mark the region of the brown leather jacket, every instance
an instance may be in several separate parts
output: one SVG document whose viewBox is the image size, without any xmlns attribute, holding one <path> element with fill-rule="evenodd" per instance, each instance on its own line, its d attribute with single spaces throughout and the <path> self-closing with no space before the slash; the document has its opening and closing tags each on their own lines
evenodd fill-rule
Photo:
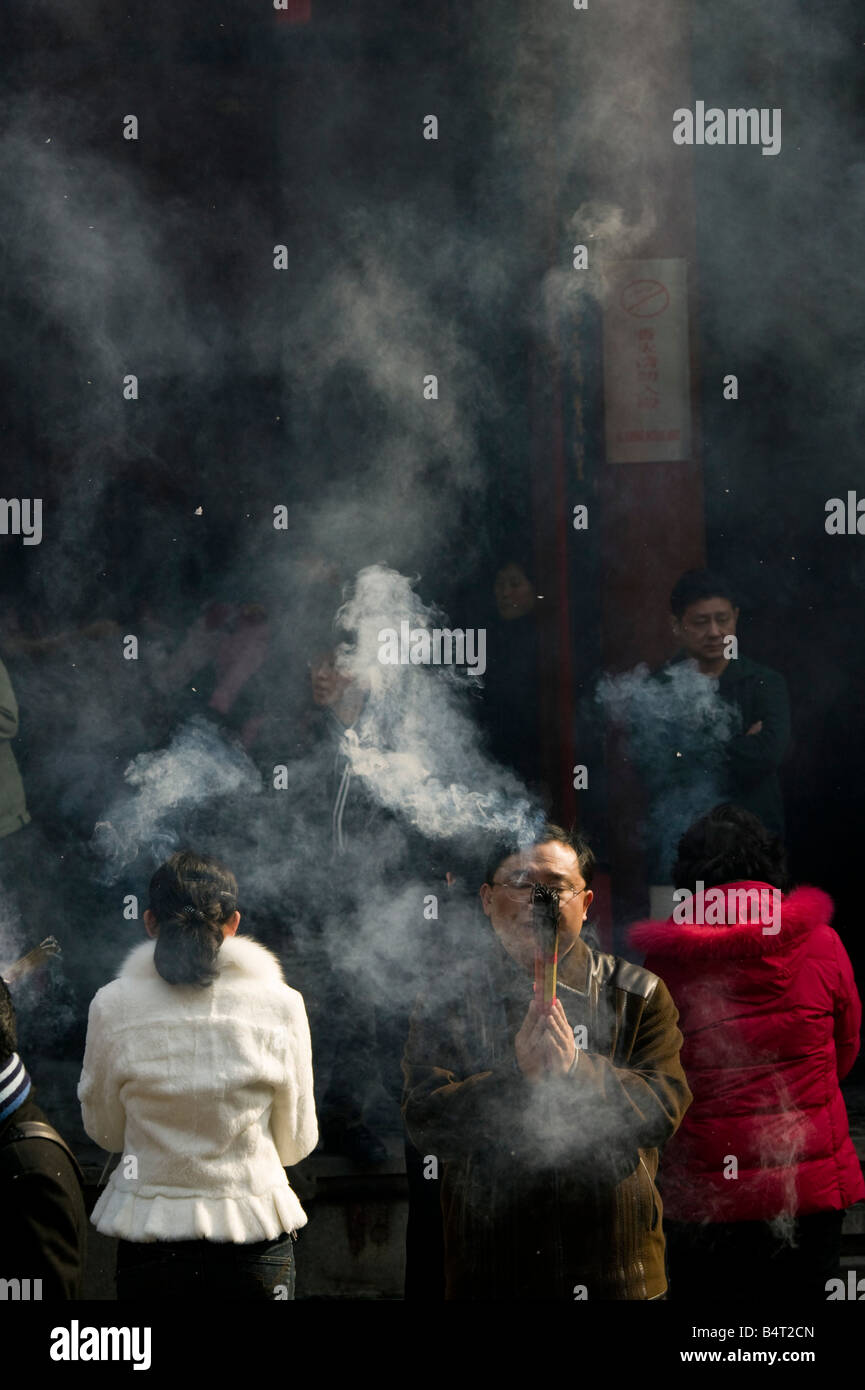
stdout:
<svg viewBox="0 0 865 1390">
<path fill-rule="evenodd" d="M 580 1042 L 576 1066 L 567 1077 L 530 1085 L 516 1065 L 514 1042 L 532 996 L 532 978 L 512 961 L 487 927 L 481 950 L 456 979 L 443 982 L 433 999 L 421 1000 L 415 1010 L 404 1059 L 404 1115 L 410 1138 L 425 1159 L 436 1157 L 441 1168 L 447 1299 L 654 1299 L 666 1291 L 661 1199 L 654 1185 L 659 1149 L 676 1130 L 692 1098 L 678 1057 L 682 1039 L 672 998 L 660 978 L 615 956 L 593 951 L 580 939 L 560 964 L 559 998 Z"/>
</svg>

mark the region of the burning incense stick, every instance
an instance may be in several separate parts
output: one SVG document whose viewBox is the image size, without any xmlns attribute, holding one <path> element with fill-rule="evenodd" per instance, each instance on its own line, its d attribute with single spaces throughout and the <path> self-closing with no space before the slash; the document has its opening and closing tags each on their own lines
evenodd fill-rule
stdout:
<svg viewBox="0 0 865 1390">
<path fill-rule="evenodd" d="M 556 1002 L 559 903 L 557 890 L 536 883 L 532 892 L 533 927 L 536 941 L 534 979 L 535 1000 L 549 1011 Z"/>
<path fill-rule="evenodd" d="M 37 946 L 9 966 L 0 969 L 0 973 L 7 983 L 14 981 L 32 972 L 52 957 L 61 953 L 61 948 L 55 936 L 48 936 Z"/>
</svg>

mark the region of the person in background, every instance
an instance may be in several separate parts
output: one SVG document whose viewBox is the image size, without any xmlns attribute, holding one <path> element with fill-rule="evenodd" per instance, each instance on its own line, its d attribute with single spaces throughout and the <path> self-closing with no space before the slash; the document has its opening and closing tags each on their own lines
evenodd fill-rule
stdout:
<svg viewBox="0 0 865 1390">
<path fill-rule="evenodd" d="M 213 601 L 206 606 L 188 630 L 179 646 L 152 675 L 157 688 L 174 701 L 174 719 L 178 720 L 199 711 L 233 729 L 238 722 L 233 709 L 241 693 L 266 661 L 272 628 L 264 605 L 256 602 L 236 603 Z"/>
<path fill-rule="evenodd" d="M 9 674 L 4 664 L 0 660 L 0 873 L 15 847 L 10 839 L 30 823 L 24 788 L 11 743 L 18 732 L 19 724 L 18 706 Z"/>
<path fill-rule="evenodd" d="M 302 728 L 309 697 L 308 658 L 318 636 L 328 630 L 342 601 L 342 578 L 338 568 L 329 557 L 307 543 L 299 531 L 291 548 L 292 558 L 268 606 L 269 635 L 265 659 L 244 684 L 232 706 L 230 725 L 239 732 L 241 744 L 257 759 L 267 760 L 273 747 L 279 755 L 272 760 L 284 759 Z M 321 645 L 322 650 L 330 649 L 330 632 Z"/>
<path fill-rule="evenodd" d="M 865 1197 L 865 1183 L 851 1139 L 840 1084 L 858 1055 L 861 1009 L 847 952 L 831 925 L 833 903 L 821 889 L 802 886 L 791 891 L 783 844 L 747 811 L 724 804 L 698 820 L 681 839 L 674 874 L 680 900 L 670 921 L 641 923 L 630 932 L 631 947 L 646 954 L 645 967 L 663 977 L 680 1012 L 683 1064 L 694 1099 L 681 1127 L 665 1148 L 659 1183 L 665 1207 L 672 1298 L 715 1300 L 825 1298 L 826 1281 L 838 1274 L 844 1209 Z"/>
<path fill-rule="evenodd" d="M 31 818 L 24 786 L 11 741 L 19 735 L 19 706 L 5 665 L 0 661 L 0 888 L 5 924 L 20 945 L 34 946 L 45 933 L 41 925 L 54 919 L 58 874 L 63 869 L 61 847 L 57 842 L 43 801 L 36 819 Z M 62 1033 L 70 1014 L 69 983 L 61 968 L 43 975 L 32 977 L 17 996 L 17 1030 L 28 1056 L 43 1056 L 62 1039 Z M 30 773 L 42 762 L 50 768 L 58 765 L 44 755 L 44 726 L 39 723 L 39 744 L 30 750 Z M 53 1007 L 45 1007 L 49 998 Z"/>
<path fill-rule="evenodd" d="M 6 982 L 0 978 L 0 1279 L 19 1282 L 17 1296 L 26 1299 L 80 1299 L 86 1243 L 87 1218 L 83 1198 L 80 1170 L 69 1148 L 35 1103 L 31 1079 L 18 1052 L 15 1012 Z M 22 1291 L 21 1281 L 30 1281 L 27 1292 Z"/>
<path fill-rule="evenodd" d="M 516 621 L 532 613 L 536 606 L 535 586 L 529 577 L 529 568 L 523 560 L 510 559 L 500 567 L 496 574 L 494 584 L 494 592 L 498 614 L 503 621 Z"/>
<path fill-rule="evenodd" d="M 719 697 L 736 707 L 739 715 L 739 731 L 724 745 L 725 765 L 721 797 L 755 814 L 771 832 L 784 837 L 784 808 L 779 772 L 790 740 L 790 716 L 787 686 L 782 674 L 743 655 L 727 656 L 727 651 L 738 651 L 738 644 L 726 640 L 735 637 L 739 613 L 730 584 L 707 571 L 689 571 L 681 577 L 671 593 L 672 628 L 683 649 L 677 659 L 692 659 L 700 673 L 717 682 Z"/>
<path fill-rule="evenodd" d="M 84 1062 L 78 1093 L 86 1132 L 99 1145 L 122 1156 L 92 1214 L 100 1233 L 118 1238 L 118 1298 L 161 1300 L 294 1298 L 294 1237 L 307 1218 L 283 1171 L 310 1154 L 317 1140 L 310 1039 L 303 998 L 285 983 L 278 960 L 256 941 L 236 935 L 240 920 L 235 877 L 214 859 L 188 850 L 174 855 L 153 874 L 144 925 L 150 940 L 132 950 L 116 980 L 98 991 L 90 1007 Z"/>
<path fill-rule="evenodd" d="M 496 617 L 489 639 L 482 714 L 492 756 L 499 762 L 512 768 L 531 789 L 540 791 L 539 771 L 542 766 L 540 697 L 539 692 L 539 640 L 537 598 L 528 563 L 521 558 L 507 558 L 497 570 L 494 582 Z"/>
<path fill-rule="evenodd" d="M 653 674 L 642 699 L 647 702 L 630 732 L 631 756 L 642 777 L 648 804 L 647 870 L 654 916 L 664 915 L 670 906 L 670 876 L 678 840 L 693 820 L 721 802 L 730 802 L 755 813 L 770 830 L 784 837 L 784 809 L 779 771 L 790 741 L 790 712 L 786 682 L 781 674 L 740 652 L 737 631 L 739 611 L 732 588 L 725 578 L 706 570 L 690 570 L 679 578 L 670 596 L 672 633 L 680 645 L 678 652 Z"/>
<path fill-rule="evenodd" d="M 314 649 L 308 663 L 310 705 L 299 736 L 297 784 L 303 803 L 305 829 L 316 845 L 306 879 L 319 885 L 306 895 L 307 908 L 298 929 L 298 970 L 320 987 L 309 993 L 312 1030 L 318 1061 L 318 1102 L 323 1144 L 328 1152 L 342 1154 L 363 1168 L 378 1166 L 387 1159 L 387 1148 L 366 1118 L 371 1100 L 381 1080 L 382 1062 L 374 1000 L 358 976 L 344 965 L 370 873 L 368 848 L 384 814 L 353 773 L 345 736 L 349 730 L 362 730 L 368 692 L 363 683 L 340 665 L 336 645 L 323 643 Z"/>
<path fill-rule="evenodd" d="M 369 692 L 357 678 L 339 666 L 337 649 L 328 647 L 315 652 L 308 664 L 312 702 L 317 712 L 310 726 L 310 743 L 317 746 L 322 762 L 322 786 L 328 805 L 332 855 L 337 858 L 348 852 L 350 846 L 369 829 L 371 819 L 375 820 L 378 808 L 365 793 L 359 780 L 353 777 L 351 761 L 346 750 L 345 733 L 361 724 Z"/>
<path fill-rule="evenodd" d="M 591 895 L 593 852 L 583 840 L 554 825 L 545 825 L 528 844 L 509 840 L 491 854 L 479 896 L 490 930 L 463 937 L 461 952 L 417 1004 L 404 1056 L 404 1117 L 409 1138 L 419 1154 L 441 1171 L 446 1300 L 651 1300 L 665 1295 L 664 1241 L 654 1180 L 660 1147 L 674 1134 L 691 1097 L 678 1057 L 681 1039 L 670 994 L 657 976 L 610 955 L 593 951 L 580 938 Z M 558 903 L 559 998 L 550 1008 L 533 995 L 532 889 L 539 884 L 556 892 Z"/>
</svg>

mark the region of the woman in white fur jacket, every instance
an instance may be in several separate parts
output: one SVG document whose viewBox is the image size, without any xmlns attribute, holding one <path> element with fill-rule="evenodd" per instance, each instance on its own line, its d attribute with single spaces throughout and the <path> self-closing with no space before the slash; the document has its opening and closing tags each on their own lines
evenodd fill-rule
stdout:
<svg viewBox="0 0 865 1390">
<path fill-rule="evenodd" d="M 115 980 L 98 991 L 90 1007 L 84 1064 L 78 1091 L 86 1133 L 103 1148 L 122 1154 L 91 1218 L 101 1234 L 118 1238 L 118 1298 L 293 1298 L 294 1290 L 293 1236 L 308 1220 L 283 1171 L 310 1154 L 317 1141 L 309 1028 L 302 996 L 285 983 L 278 960 L 256 941 L 235 936 L 240 919 L 235 877 L 212 858 L 185 851 L 170 858 L 153 876 L 144 924 L 151 940 L 133 949 Z"/>
</svg>

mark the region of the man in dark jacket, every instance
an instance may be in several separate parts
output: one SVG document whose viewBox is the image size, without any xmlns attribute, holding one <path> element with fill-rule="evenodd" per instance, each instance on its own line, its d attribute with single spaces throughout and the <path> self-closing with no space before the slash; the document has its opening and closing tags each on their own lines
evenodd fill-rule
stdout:
<svg viewBox="0 0 865 1390">
<path fill-rule="evenodd" d="M 491 857 L 480 899 L 493 930 L 462 941 L 462 958 L 415 1012 L 404 1058 L 404 1114 L 409 1135 L 433 1178 L 441 1165 L 447 1299 L 644 1300 L 662 1297 L 666 1289 L 661 1204 L 654 1182 L 659 1148 L 675 1131 L 691 1098 L 679 1060 L 677 1012 L 662 980 L 623 960 L 591 950 L 579 937 L 591 894 L 592 854 L 588 846 L 557 826 L 546 826 L 530 846 L 504 845 Z M 549 1010 L 533 996 L 534 939 L 531 901 L 535 883 L 557 890 L 559 909 L 559 977 L 557 1002 Z"/>
<path fill-rule="evenodd" d="M 654 674 L 653 681 L 667 697 L 648 703 L 632 732 L 633 755 L 643 774 L 649 799 L 649 872 L 652 883 L 668 883 L 676 844 L 693 820 L 725 801 L 752 812 L 773 833 L 784 836 L 784 809 L 779 771 L 790 741 L 790 711 L 786 682 L 780 673 L 739 653 L 736 632 L 739 613 L 731 587 L 723 577 L 695 569 L 680 576 L 670 597 L 673 633 L 681 650 Z"/>
<path fill-rule="evenodd" d="M 728 583 L 706 571 L 690 571 L 680 578 L 671 595 L 674 634 L 683 646 L 676 660 L 693 659 L 700 673 L 717 680 L 719 698 L 734 706 L 738 714 L 735 731 L 724 747 L 725 763 L 719 797 L 753 813 L 773 833 L 784 836 L 784 812 L 779 772 L 790 738 L 790 716 L 787 686 L 782 674 L 739 653 L 735 637 L 739 611 Z"/>
<path fill-rule="evenodd" d="M 84 1259 L 87 1219 L 76 1165 L 59 1136 L 46 1122 L 46 1117 L 33 1100 L 31 1080 L 18 1054 L 14 1010 L 6 983 L 0 977 L 0 1280 L 5 1280 L 3 1297 L 19 1299 L 79 1299 Z M 54 1138 L 27 1133 L 34 1124 L 42 1125 Z"/>
</svg>

